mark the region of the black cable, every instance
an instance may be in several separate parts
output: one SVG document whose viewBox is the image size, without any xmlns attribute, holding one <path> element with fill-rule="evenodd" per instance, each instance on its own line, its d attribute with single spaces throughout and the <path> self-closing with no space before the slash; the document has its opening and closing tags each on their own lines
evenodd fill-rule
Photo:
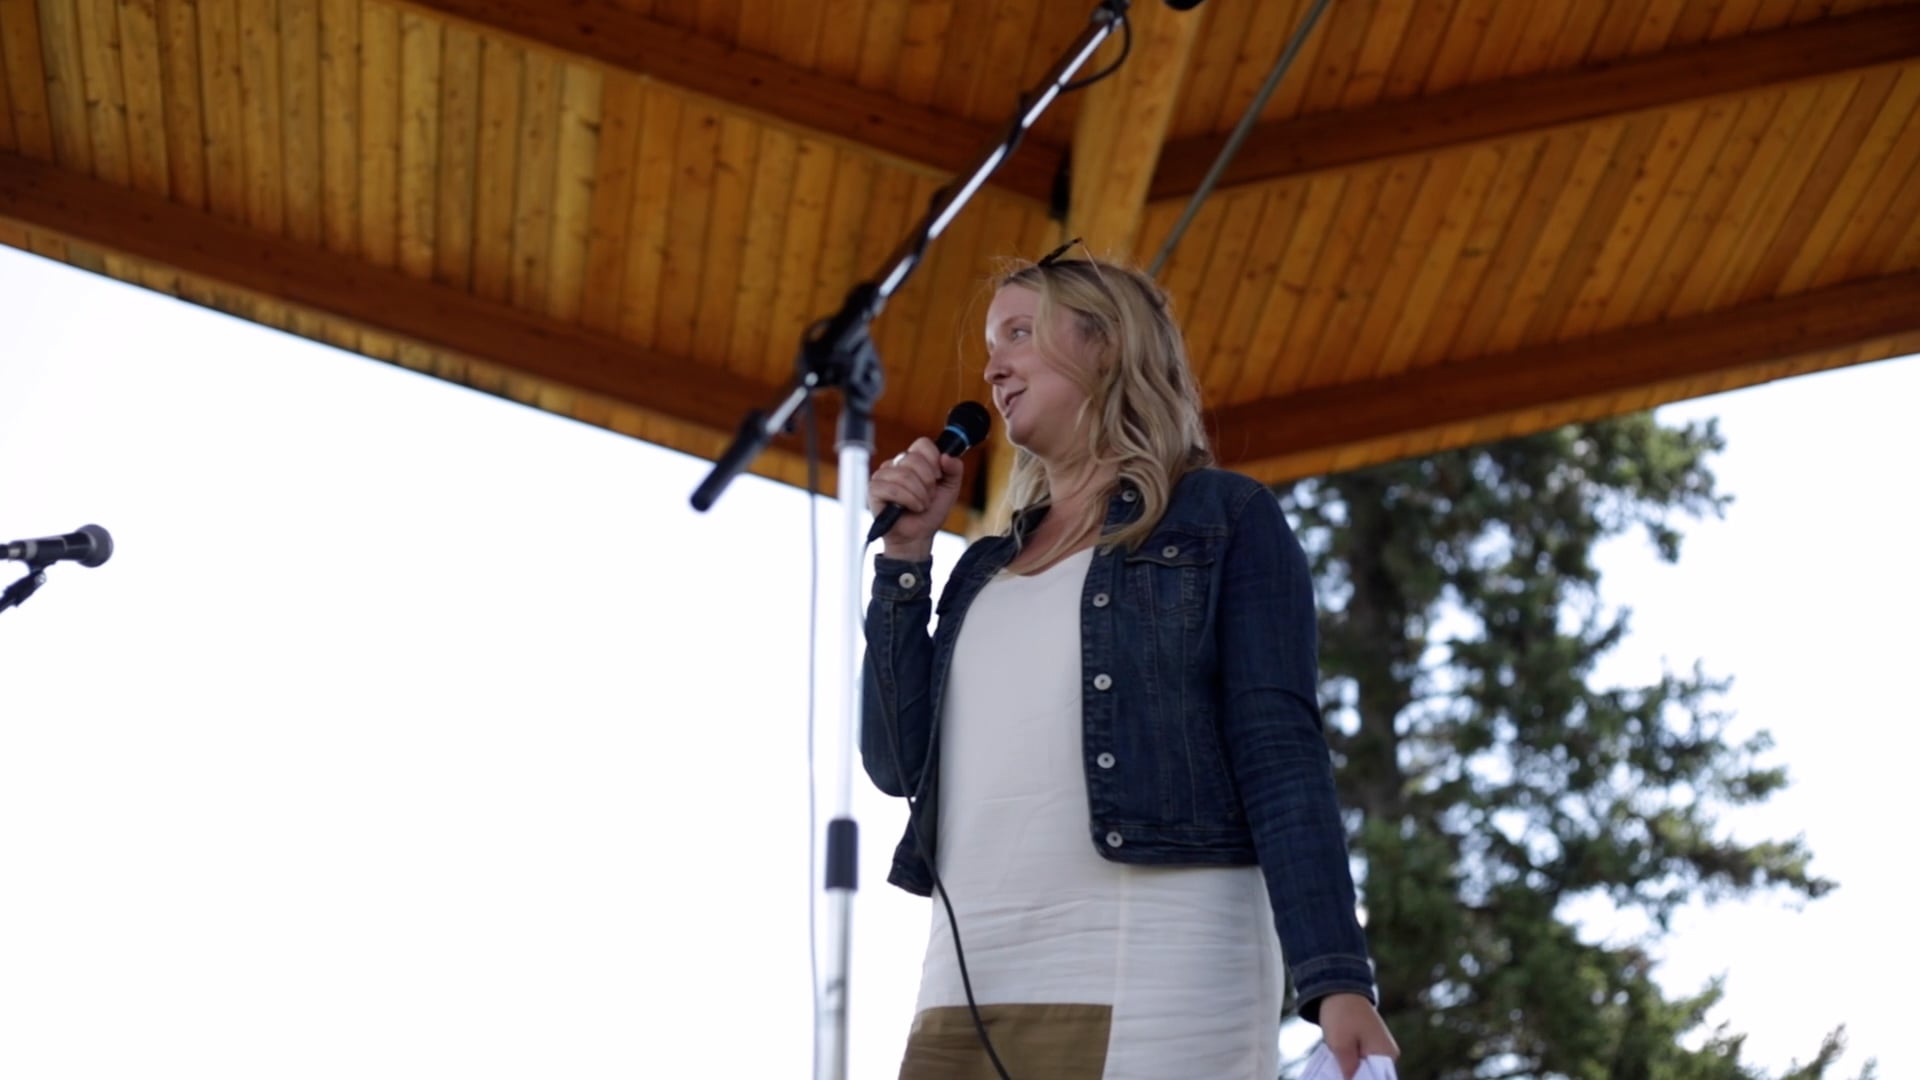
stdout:
<svg viewBox="0 0 1920 1080">
<path fill-rule="evenodd" d="M 1147 268 L 1148 275 L 1156 277 L 1219 182 L 1228 164 L 1238 152 L 1281 80 L 1297 58 L 1305 40 L 1309 36 L 1331 0 L 1316 0 L 1315 4 L 1300 22 L 1265 81 L 1233 130 L 1221 151 Z"/>
<path fill-rule="evenodd" d="M 927 773 L 933 754 L 932 739 L 938 735 L 937 725 L 930 730 L 927 758 L 922 765 L 921 784 L 916 786 L 913 796 L 907 796 L 909 827 L 914 837 L 916 849 L 926 864 L 932 878 L 934 891 L 940 899 L 945 910 L 954 944 L 957 962 L 970 1015 L 980 1042 L 1001 1080 L 1012 1080 L 992 1043 L 980 1013 L 972 986 L 957 921 L 950 897 L 938 873 L 935 858 L 921 831 L 918 818 L 919 800 L 927 780 Z M 897 734 L 892 723 L 884 723 L 899 789 L 904 793 L 908 790 Z"/>
<path fill-rule="evenodd" d="M 914 838 L 916 849 L 928 867 L 934 889 L 946 913 L 969 1013 L 981 1044 L 1001 1080 L 1012 1079 L 994 1047 L 979 1010 L 966 961 L 956 915 L 948 892 L 938 873 L 935 858 L 921 831 L 918 816 L 920 796 L 924 793 L 927 763 L 923 763 L 921 784 L 916 786 L 913 794 L 907 796 L 909 826 Z M 1119 56 L 1103 70 L 1082 80 L 1062 85 L 1062 94 L 1084 89 L 1114 74 L 1130 56 L 1133 40 L 1131 21 L 1121 14 L 1122 48 Z M 891 723 L 884 725 L 899 787 L 904 794 L 908 789 L 898 743 L 898 736 Z M 928 752 L 930 762 L 933 748 L 930 741 Z M 930 739 L 937 734 L 937 729 L 930 732 Z"/>
<path fill-rule="evenodd" d="M 1074 92 L 1085 88 L 1115 73 L 1129 56 L 1133 40 L 1131 22 L 1124 14 L 1117 17 L 1123 34 L 1121 55 L 1105 69 L 1082 80 L 1062 85 L 1061 94 Z"/>
</svg>

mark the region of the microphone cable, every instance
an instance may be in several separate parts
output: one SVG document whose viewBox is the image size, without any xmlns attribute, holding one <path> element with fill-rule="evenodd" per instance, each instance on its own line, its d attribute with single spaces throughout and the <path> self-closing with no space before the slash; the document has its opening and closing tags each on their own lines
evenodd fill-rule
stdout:
<svg viewBox="0 0 1920 1080">
<path fill-rule="evenodd" d="M 809 613 L 806 730 L 808 849 L 807 895 L 811 1000 L 816 1040 L 820 1026 L 821 1012 L 818 943 L 818 899 L 813 874 L 818 861 L 816 730 L 817 652 L 819 609 L 819 558 L 818 529 L 819 456 L 817 416 L 811 396 L 801 406 L 809 513 Z M 980 1041 L 1001 1080 L 1013 1080 L 994 1047 L 979 1010 L 966 961 L 953 905 L 935 866 L 935 860 L 920 828 L 918 813 L 927 771 L 923 762 L 921 783 L 907 799 L 908 821 L 917 848 L 926 862 L 949 923 L 969 1013 Z M 896 732 L 891 724 L 884 725 L 899 787 L 903 793 L 908 790 Z M 862 564 L 873 542 L 869 540 L 862 550 Z"/>
<path fill-rule="evenodd" d="M 1124 63 L 1130 54 L 1133 41 L 1131 20 L 1123 13 L 1117 17 L 1123 37 L 1120 55 L 1104 69 L 1086 78 L 1065 84 L 1059 89 L 1062 95 L 1084 89 L 1114 74 Z"/>
<path fill-rule="evenodd" d="M 908 807 L 908 824 L 914 838 L 916 850 L 925 862 L 932 878 L 934 892 L 943 905 L 954 944 L 956 958 L 969 1013 L 979 1040 L 1000 1080 L 1012 1080 L 996 1050 L 980 1013 L 966 961 L 956 915 L 948 892 L 938 873 L 935 857 L 920 828 L 919 813 L 939 727 L 936 716 L 931 724 L 926 758 L 922 761 L 920 783 L 905 797 Z M 883 723 L 899 789 L 904 793 L 908 790 L 897 734 L 893 723 Z"/>
<path fill-rule="evenodd" d="M 817 811 L 815 745 L 815 676 L 818 615 L 818 542 L 817 538 L 818 434 L 811 396 L 802 404 L 809 507 L 809 548 L 813 567 L 810 579 L 807 732 L 809 865 L 808 892 L 809 947 L 816 1039 L 819 1027 L 820 1005 L 818 964 L 817 899 L 811 875 L 817 860 Z M 947 918 L 969 1013 L 979 1040 L 1000 1080 L 1013 1080 L 991 1040 L 976 999 L 951 898 L 938 873 L 935 857 L 920 827 L 919 812 L 938 726 L 937 717 L 929 732 L 928 762 L 923 762 L 921 781 L 905 799 L 908 806 L 908 822 L 917 850 L 927 866 Z M 1132 21 L 1123 13 L 1118 18 L 1123 39 L 1120 55 L 1101 72 L 1062 86 L 1062 95 L 1084 89 L 1116 73 L 1130 55 L 1133 43 Z M 908 789 L 896 731 L 891 723 L 884 725 L 900 791 Z M 870 538 L 862 550 L 862 564 L 873 542 Z"/>
</svg>

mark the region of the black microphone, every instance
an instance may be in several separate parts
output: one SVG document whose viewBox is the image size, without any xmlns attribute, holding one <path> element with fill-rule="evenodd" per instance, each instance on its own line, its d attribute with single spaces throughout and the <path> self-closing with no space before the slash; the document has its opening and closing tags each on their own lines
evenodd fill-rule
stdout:
<svg viewBox="0 0 1920 1080">
<path fill-rule="evenodd" d="M 110 534 L 101 526 L 89 524 L 81 527 L 78 531 L 62 536 L 8 542 L 0 546 L 0 559 L 22 561 L 43 566 L 57 561 L 74 560 L 86 567 L 97 567 L 107 561 L 113 553 L 113 544 Z"/>
<path fill-rule="evenodd" d="M 936 446 L 943 455 L 958 457 L 985 440 L 990 427 L 990 417 L 984 406 L 972 401 L 965 401 L 953 407 L 947 418 L 947 426 L 935 439 Z M 877 516 L 867 538 L 869 544 L 889 531 L 903 513 L 903 507 L 889 502 Z"/>
<path fill-rule="evenodd" d="M 1177 11 L 1187 11 L 1197 7 L 1204 0 L 1165 0 L 1168 6 Z"/>
</svg>

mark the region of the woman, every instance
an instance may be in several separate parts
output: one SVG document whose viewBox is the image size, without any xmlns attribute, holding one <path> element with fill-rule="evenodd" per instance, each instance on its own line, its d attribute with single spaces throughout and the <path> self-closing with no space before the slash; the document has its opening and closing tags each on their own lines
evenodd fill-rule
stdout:
<svg viewBox="0 0 1920 1080">
<path fill-rule="evenodd" d="M 1365 1054 L 1398 1055 L 1378 1012 L 1317 703 L 1314 608 L 1305 559 L 1273 496 L 1254 480 L 1211 468 L 1197 388 L 1165 295 L 1149 277 L 1110 263 L 1054 255 L 1002 277 L 986 314 L 987 379 L 1016 455 L 1009 486 L 1010 532 L 973 543 L 948 576 L 932 635 L 931 543 L 960 494 L 962 465 L 923 439 L 872 476 L 872 506 L 896 503 L 906 510 L 884 541 L 867 617 L 862 759 L 880 790 L 913 799 L 912 822 L 897 850 L 890 882 L 923 896 L 940 887 L 962 937 L 957 951 L 947 913 L 936 906 L 917 1011 L 900 1075 L 915 1080 L 998 1076 L 968 1006 L 969 986 L 1005 1074 L 1018 1078 L 1269 1078 L 1277 1076 L 1282 954 L 1293 975 L 1302 1014 L 1317 1024 L 1349 1077 Z"/>
</svg>

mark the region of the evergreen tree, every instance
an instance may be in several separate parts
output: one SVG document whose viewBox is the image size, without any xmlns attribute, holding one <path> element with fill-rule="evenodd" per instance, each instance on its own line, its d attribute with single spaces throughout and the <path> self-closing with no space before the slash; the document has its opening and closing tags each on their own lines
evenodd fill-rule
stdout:
<svg viewBox="0 0 1920 1080">
<path fill-rule="evenodd" d="M 1403 1078 L 1565 1077 L 1580 1080 L 1735 1080 L 1763 1075 L 1740 1061 L 1742 1038 L 1723 1029 L 1701 1032 L 1704 1015 L 1721 996 L 1717 983 L 1689 997 L 1668 998 L 1655 981 L 1649 951 L 1681 904 L 1771 890 L 1810 900 L 1834 887 L 1809 871 L 1810 854 L 1800 839 L 1741 844 L 1728 839 L 1715 820 L 1726 808 L 1762 802 L 1788 782 L 1784 769 L 1765 763 L 1766 735 L 1731 743 L 1717 701 L 1727 686 L 1696 667 L 1635 688 L 1593 686 L 1594 664 L 1628 634 L 1628 617 L 1601 604 L 1593 555 L 1600 541 L 1641 528 L 1665 560 L 1677 560 L 1681 539 L 1674 520 L 1723 512 L 1707 459 L 1724 445 L 1714 423 L 1667 429 L 1643 413 L 1306 481 L 1281 493 L 1312 561 L 1320 594 L 1323 701 L 1383 994 L 1382 1011 L 1404 1052 Z M 1647 935 L 1628 946 L 1582 934 L 1569 909 L 1596 897 L 1646 921 Z M 1843 1047 L 1839 1031 L 1786 1080 L 1822 1078 Z"/>
</svg>

